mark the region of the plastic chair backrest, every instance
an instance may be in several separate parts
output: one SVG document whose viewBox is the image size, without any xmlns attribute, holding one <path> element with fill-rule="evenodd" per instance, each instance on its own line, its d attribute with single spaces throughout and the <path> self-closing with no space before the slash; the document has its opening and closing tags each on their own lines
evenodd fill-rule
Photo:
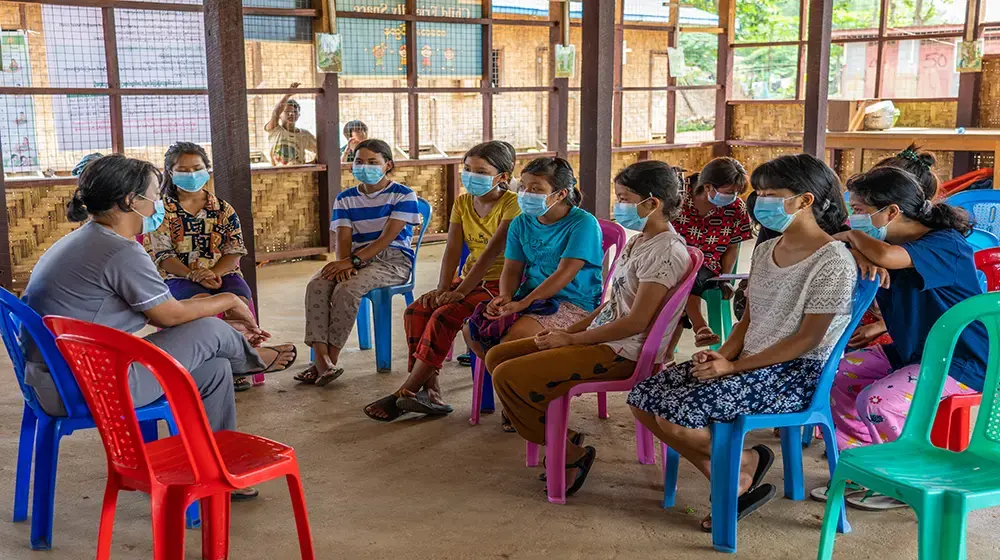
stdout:
<svg viewBox="0 0 1000 560">
<path fill-rule="evenodd" d="M 854 331 L 857 327 L 866 311 L 870 308 L 879 287 L 879 280 L 867 280 L 861 277 L 860 271 L 858 277 L 858 282 L 854 291 L 850 322 L 836 343 L 820 375 L 819 381 L 811 402 L 809 409 L 815 409 L 829 402 L 830 391 L 842 357 L 849 341 Z"/>
<path fill-rule="evenodd" d="M 966 240 L 976 251 L 1000 246 L 1000 239 L 994 234 L 982 229 L 974 228 L 973 229 L 966 238 Z"/>
<path fill-rule="evenodd" d="M 931 446 L 930 436 L 958 338 L 970 323 L 977 320 L 985 326 L 989 337 L 989 348 L 994 349 L 1000 347 L 1000 293 L 988 293 L 969 298 L 955 305 L 940 316 L 928 334 L 923 353 L 919 375 L 920 382 L 915 392 L 910 410 L 899 441 L 908 441 L 912 444 Z M 1000 352 L 991 351 L 988 359 L 980 409 L 971 442 L 967 450 L 1000 461 Z"/>
<path fill-rule="evenodd" d="M 409 285 L 411 286 L 415 285 L 416 266 L 417 260 L 424 236 L 431 220 L 432 210 L 430 203 L 424 199 L 418 196 L 417 201 L 418 211 L 422 218 L 422 222 L 418 236 L 418 240 L 414 249 L 414 257 L 411 269 L 411 275 Z"/>
<path fill-rule="evenodd" d="M 25 384 L 24 377 L 26 362 L 22 341 L 23 333 L 27 334 L 38 349 L 51 375 L 57 391 L 63 403 L 68 417 L 87 417 L 90 413 L 79 387 L 66 362 L 57 348 L 52 334 L 43 323 L 42 318 L 32 309 L 15 295 L 5 289 L 0 288 L 0 334 L 13 364 L 16 377 L 25 400 L 37 414 L 47 416 L 37 399 L 32 388 Z"/>
<path fill-rule="evenodd" d="M 975 254 L 975 265 L 978 271 L 985 275 L 987 291 L 991 292 L 1000 291 L 1000 248 L 995 247 L 978 251 Z"/>
<path fill-rule="evenodd" d="M 949 205 L 961 207 L 968 212 L 976 228 L 987 231 L 996 236 L 1000 236 L 1000 190 L 984 189 L 979 189 L 960 192 L 949 197 L 944 201 Z"/>
<path fill-rule="evenodd" d="M 602 293 L 603 295 L 606 291 L 610 280 L 615 270 L 617 264 L 627 240 L 627 236 L 626 232 L 622 226 L 614 222 L 602 219 L 598 219 L 602 234 L 602 251 L 606 256 L 610 249 L 614 248 L 614 259 L 610 261 L 609 269 L 603 280 Z"/>
<path fill-rule="evenodd" d="M 672 332 L 677 322 L 672 320 L 685 305 L 698 273 L 703 263 L 704 255 L 699 248 L 687 247 L 688 253 L 691 259 L 691 266 L 679 285 L 674 288 L 658 313 L 643 345 L 635 370 L 633 377 L 639 376 L 638 382 L 655 372 L 654 368 L 664 336 L 670 328 Z"/>
<path fill-rule="evenodd" d="M 129 374 L 132 363 L 142 364 L 153 373 L 170 403 L 194 478 L 192 483 L 229 477 L 212 434 L 199 393 L 189 373 L 173 358 L 147 341 L 126 333 L 104 326 L 64 317 L 48 316 L 43 320 L 56 336 L 56 344 L 70 366 L 88 403 L 106 451 L 110 469 L 129 478 L 149 482 L 153 476 L 150 467 L 129 386 Z"/>
</svg>

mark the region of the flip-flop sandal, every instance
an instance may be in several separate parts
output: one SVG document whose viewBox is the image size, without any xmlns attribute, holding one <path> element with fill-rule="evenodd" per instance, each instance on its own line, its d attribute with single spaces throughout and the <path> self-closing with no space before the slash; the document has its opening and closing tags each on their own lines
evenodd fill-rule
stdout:
<svg viewBox="0 0 1000 560">
<path fill-rule="evenodd" d="M 342 368 L 334 367 L 328 369 L 316 378 L 314 385 L 321 387 L 325 386 L 332 382 L 341 376 L 346 371 Z"/>
<path fill-rule="evenodd" d="M 569 440 L 578 447 L 582 447 L 585 440 L 585 434 L 578 432 Z M 543 458 L 542 464 L 543 470 L 539 475 L 537 479 L 543 482 L 547 481 L 545 470 L 544 471 L 545 463 L 545 459 Z"/>
<path fill-rule="evenodd" d="M 315 384 L 319 376 L 318 372 L 314 366 L 310 365 L 307 369 L 295 375 L 293 379 L 303 384 Z"/>
<path fill-rule="evenodd" d="M 516 429 L 510 420 L 503 411 L 501 413 L 501 427 L 503 432 L 508 433 L 516 433 Z"/>
<path fill-rule="evenodd" d="M 253 384 L 251 380 L 246 376 L 239 376 L 234 379 L 234 392 L 243 392 L 248 390 L 252 388 Z"/>
<path fill-rule="evenodd" d="M 776 488 L 773 484 L 767 483 L 759 486 L 739 496 L 737 504 L 737 523 L 749 515 L 759 509 L 776 496 Z M 712 526 L 706 526 L 705 521 L 710 521 L 710 517 L 699 524 L 702 531 L 708 533 L 712 532 Z"/>
<path fill-rule="evenodd" d="M 711 327 L 705 327 L 699 329 L 695 334 L 696 340 L 695 347 L 705 347 L 717 344 L 721 342 L 721 338 L 717 333 L 712 332 Z M 702 334 L 707 331 L 710 334 Z"/>
<path fill-rule="evenodd" d="M 817 487 L 810 492 L 811 499 L 820 502 L 824 502 L 828 501 L 828 494 L 830 487 L 829 481 L 825 487 Z M 847 482 L 845 488 L 844 495 L 845 499 L 867 492 L 867 488 L 852 482 Z"/>
<path fill-rule="evenodd" d="M 756 451 L 759 457 L 758 463 L 752 478 L 752 481 L 746 493 L 751 492 L 759 486 L 763 479 L 774 463 L 775 455 L 773 451 L 767 446 L 762 444 L 758 444 L 751 449 Z"/>
<path fill-rule="evenodd" d="M 454 410 L 450 405 L 434 403 L 428 397 L 426 393 L 419 392 L 412 396 L 406 396 L 398 397 L 395 405 L 403 411 L 435 416 L 441 416 L 450 414 Z"/>
<path fill-rule="evenodd" d="M 274 369 L 272 369 L 279 360 L 285 351 L 280 350 L 278 346 L 262 347 L 276 352 L 275 358 L 262 370 L 254 373 L 275 373 L 285 371 L 294 364 L 297 358 L 297 348 L 293 345 L 290 344 L 292 356 L 291 360 L 284 365 Z"/>
<path fill-rule="evenodd" d="M 235 491 L 230 493 L 231 502 L 244 502 L 256 499 L 259 495 L 259 490 L 252 487 L 251 487 Z"/>
<path fill-rule="evenodd" d="M 855 508 L 866 511 L 884 511 L 910 507 L 909 505 L 892 497 L 869 490 L 861 497 L 855 496 L 846 500 L 847 504 Z"/>
<path fill-rule="evenodd" d="M 585 455 L 581 458 L 573 463 L 566 466 L 567 469 L 578 469 L 578 473 L 573 485 L 566 490 L 566 496 L 572 496 L 582 488 L 594 464 L 596 457 L 596 449 L 592 446 L 587 446 Z"/>
<path fill-rule="evenodd" d="M 364 414 L 375 421 L 384 422 L 390 422 L 402 416 L 405 412 L 395 405 L 398 397 L 394 394 L 391 394 L 375 401 L 366 406 L 363 410 Z M 385 417 L 380 417 L 373 414 L 369 409 L 374 407 L 383 411 L 388 415 Z"/>
<path fill-rule="evenodd" d="M 456 357 L 456 362 L 460 365 L 466 367 L 471 366 L 471 354 L 467 352 Z"/>
</svg>

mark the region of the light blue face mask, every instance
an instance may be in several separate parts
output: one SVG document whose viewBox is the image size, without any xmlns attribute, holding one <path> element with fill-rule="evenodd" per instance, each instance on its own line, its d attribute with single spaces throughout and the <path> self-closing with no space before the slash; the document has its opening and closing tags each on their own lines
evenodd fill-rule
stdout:
<svg viewBox="0 0 1000 560">
<path fill-rule="evenodd" d="M 715 190 L 715 195 L 710 197 L 709 196 L 709 201 L 714 205 L 718 207 L 724 207 L 734 202 L 736 198 L 736 194 L 728 194 L 720 192 L 716 189 L 712 188 Z"/>
<path fill-rule="evenodd" d="M 776 197 L 758 197 L 754 206 L 754 215 L 757 220 L 764 227 L 773 231 L 784 232 L 787 228 L 794 220 L 795 214 L 790 214 L 785 210 L 784 203 L 787 200 L 801 195 L 794 195 L 786 198 Z"/>
<path fill-rule="evenodd" d="M 197 192 L 201 190 L 209 180 L 210 176 L 207 170 L 203 169 L 192 172 L 171 172 L 171 180 L 178 188 L 187 192 Z"/>
<path fill-rule="evenodd" d="M 860 231 L 879 241 L 884 241 L 887 234 L 887 225 L 880 227 L 873 226 L 872 217 L 886 209 L 883 208 L 871 214 L 854 214 L 848 217 L 848 223 L 851 229 Z"/>
<path fill-rule="evenodd" d="M 546 204 L 549 195 L 526 192 L 518 192 L 518 204 L 523 214 L 533 217 L 539 217 L 544 215 L 552 207 Z"/>
<path fill-rule="evenodd" d="M 613 213 L 615 221 L 623 227 L 631 230 L 642 231 L 648 219 L 649 214 L 645 217 L 639 217 L 637 206 L 652 197 L 648 197 L 638 203 L 618 202 L 614 204 Z"/>
<path fill-rule="evenodd" d="M 374 185 L 379 183 L 385 175 L 381 165 L 354 164 L 352 168 L 352 174 L 358 181 L 367 185 Z"/>
<path fill-rule="evenodd" d="M 462 181 L 465 188 L 470 194 L 477 197 L 485 195 L 494 190 L 497 186 L 493 183 L 495 176 L 475 173 L 468 171 L 462 171 Z"/>
<path fill-rule="evenodd" d="M 165 209 L 163 201 L 158 199 L 154 201 L 144 196 L 138 195 L 142 198 L 154 203 L 154 210 L 153 214 L 149 216 L 145 216 L 133 209 L 132 211 L 140 215 L 143 219 L 142 234 L 145 235 L 157 230 L 164 221 L 165 217 Z"/>
</svg>

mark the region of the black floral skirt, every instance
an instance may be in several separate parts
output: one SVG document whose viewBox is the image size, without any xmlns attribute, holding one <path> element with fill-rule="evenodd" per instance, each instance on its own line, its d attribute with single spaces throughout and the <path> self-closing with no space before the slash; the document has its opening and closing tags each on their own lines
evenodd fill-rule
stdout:
<svg viewBox="0 0 1000 560">
<path fill-rule="evenodd" d="M 824 361 L 808 358 L 800 358 L 790 361 L 707 381 L 700 381 L 692 375 L 693 362 L 686 362 L 671 367 L 636 385 L 626 399 L 629 405 L 686 428 L 702 428 L 714 423 L 730 422 L 740 415 L 789 413 L 801 411 L 808 407 L 817 386 Z"/>
</svg>

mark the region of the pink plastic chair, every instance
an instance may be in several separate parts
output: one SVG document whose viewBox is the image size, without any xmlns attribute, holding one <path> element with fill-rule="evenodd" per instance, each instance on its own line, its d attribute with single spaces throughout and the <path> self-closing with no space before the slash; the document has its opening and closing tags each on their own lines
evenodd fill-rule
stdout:
<svg viewBox="0 0 1000 560">
<path fill-rule="evenodd" d="M 604 278 L 602 289 L 602 302 L 608 285 L 627 239 L 626 233 L 623 227 L 616 223 L 607 220 L 599 219 L 602 235 L 602 248 L 606 257 L 610 249 L 614 248 L 614 258 L 611 262 L 609 269 Z M 471 415 L 469 421 L 471 425 L 478 425 L 479 421 L 483 395 L 483 386 L 486 373 L 484 360 L 476 359 L 473 371 L 473 398 Z M 598 397 L 599 418 L 608 419 L 606 395 L 601 393 Z"/>
<path fill-rule="evenodd" d="M 570 389 L 568 394 L 549 403 L 546 414 L 546 476 L 548 492 L 548 500 L 552 503 L 565 504 L 565 461 L 567 428 L 569 416 L 569 407 L 572 397 L 586 393 L 616 391 L 620 392 L 629 391 L 638 383 L 650 377 L 660 370 L 661 364 L 655 362 L 663 337 L 668 333 L 672 333 L 677 323 L 678 312 L 685 304 L 703 260 L 703 254 L 699 249 L 687 247 L 693 264 L 679 286 L 672 292 L 658 314 L 649 332 L 634 373 L 629 379 L 614 381 L 600 381 L 580 384 Z M 654 435 L 637 421 L 635 421 L 638 462 L 645 464 L 655 464 Z M 529 467 L 537 465 L 539 445 L 526 441 L 526 463 Z"/>
</svg>

